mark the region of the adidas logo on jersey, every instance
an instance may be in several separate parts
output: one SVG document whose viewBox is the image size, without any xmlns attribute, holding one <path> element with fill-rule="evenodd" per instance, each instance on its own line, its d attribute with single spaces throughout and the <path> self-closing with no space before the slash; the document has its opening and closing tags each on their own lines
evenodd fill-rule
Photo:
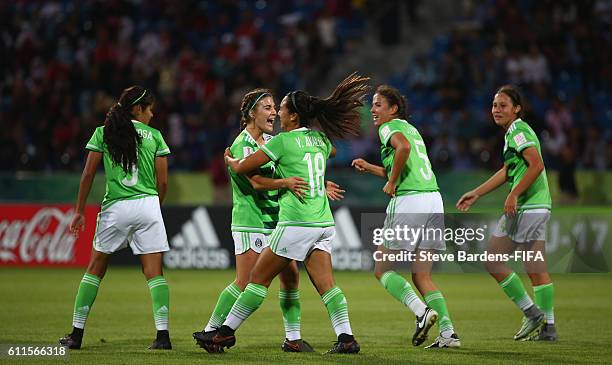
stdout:
<svg viewBox="0 0 612 365">
<path fill-rule="evenodd" d="M 336 226 L 336 235 L 332 244 L 333 250 L 332 259 L 334 268 L 340 270 L 369 270 L 373 268 L 373 261 L 371 252 L 363 247 L 360 235 L 351 215 L 350 210 L 346 207 L 341 207 L 334 212 L 334 218 Z"/>
<path fill-rule="evenodd" d="M 213 269 L 228 268 L 230 264 L 230 256 L 228 250 L 221 247 L 220 242 L 207 210 L 205 207 L 198 207 L 193 211 L 191 219 L 183 224 L 180 232 L 175 235 L 170 241 L 172 249 L 164 254 L 164 264 L 170 268 L 200 268 Z"/>
</svg>

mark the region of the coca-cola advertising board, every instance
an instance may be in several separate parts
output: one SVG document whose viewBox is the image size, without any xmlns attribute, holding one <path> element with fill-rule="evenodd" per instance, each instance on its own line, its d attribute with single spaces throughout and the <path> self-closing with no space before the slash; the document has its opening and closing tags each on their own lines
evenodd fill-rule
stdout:
<svg viewBox="0 0 612 365">
<path fill-rule="evenodd" d="M 74 205 L 62 205 L 0 204 L 0 266 L 87 266 L 89 260 L 95 228 L 96 216 L 99 211 L 99 206 L 93 205 L 87 206 L 85 210 L 86 221 L 85 230 L 80 233 L 78 239 L 69 232 L 69 227 L 74 211 Z"/>
</svg>

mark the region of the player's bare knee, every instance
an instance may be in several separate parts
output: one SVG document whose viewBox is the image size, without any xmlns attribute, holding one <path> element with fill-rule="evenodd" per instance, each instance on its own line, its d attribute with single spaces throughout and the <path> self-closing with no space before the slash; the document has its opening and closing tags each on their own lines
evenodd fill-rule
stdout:
<svg viewBox="0 0 612 365">
<path fill-rule="evenodd" d="M 281 275 L 279 278 L 281 282 L 281 286 L 288 289 L 297 289 L 299 285 L 299 277 L 290 275 L 284 275 L 286 276 Z"/>
<path fill-rule="evenodd" d="M 412 281 L 417 285 L 423 285 L 428 284 L 432 282 L 431 275 L 429 272 L 415 272 L 413 273 L 412 274 Z"/>
<path fill-rule="evenodd" d="M 298 288 L 299 284 L 299 271 L 296 264 L 289 264 L 279 275 L 280 282 L 282 287 L 290 289 L 294 289 Z"/>
<path fill-rule="evenodd" d="M 374 275 L 378 281 L 379 280 L 380 280 L 383 274 L 388 271 L 392 269 L 391 268 L 383 262 L 376 262 L 374 269 Z"/>
<path fill-rule="evenodd" d="M 238 278 L 237 277 L 233 283 L 239 287 L 241 291 L 245 291 L 244 290 L 249 282 L 248 279 Z"/>
<path fill-rule="evenodd" d="M 378 280 L 380 280 L 383 274 L 384 274 L 383 270 L 377 269 L 375 267 L 374 274 L 375 278 Z"/>
<path fill-rule="evenodd" d="M 319 295 L 322 295 L 331 289 L 335 286 L 335 283 L 332 278 L 332 280 L 326 280 L 315 284 L 315 286 Z"/>
<path fill-rule="evenodd" d="M 485 261 L 484 265 L 488 273 L 494 276 L 495 276 L 496 273 L 500 273 L 502 271 L 504 264 L 494 261 Z"/>
<path fill-rule="evenodd" d="M 550 277 L 547 272 L 543 272 L 545 273 L 528 273 L 528 275 L 533 286 L 537 286 L 547 284 L 551 282 L 551 281 Z"/>
<path fill-rule="evenodd" d="M 87 273 L 94 275 L 100 278 L 101 280 L 104 276 L 106 271 L 107 265 L 106 261 L 101 259 L 97 260 L 98 259 L 93 259 L 89 264 L 87 268 Z"/>
<path fill-rule="evenodd" d="M 250 283 L 266 286 L 264 287 L 268 287 L 271 283 L 272 278 L 268 278 L 264 275 L 254 270 L 252 272 L 251 270 L 249 282 Z"/>
</svg>

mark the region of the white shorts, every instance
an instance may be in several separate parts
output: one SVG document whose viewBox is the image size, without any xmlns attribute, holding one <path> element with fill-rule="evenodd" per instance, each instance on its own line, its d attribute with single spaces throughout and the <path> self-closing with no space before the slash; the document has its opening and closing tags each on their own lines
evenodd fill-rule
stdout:
<svg viewBox="0 0 612 365">
<path fill-rule="evenodd" d="M 335 235 L 335 226 L 325 227 L 310 227 L 288 226 L 277 226 L 271 235 L 269 241 L 271 249 L 276 255 L 299 261 L 304 261 L 310 254 L 313 250 L 318 249 L 332 254 L 332 241 Z"/>
<path fill-rule="evenodd" d="M 119 201 L 98 213 L 96 231 L 93 242 L 93 246 L 95 250 L 103 253 L 110 254 L 124 248 L 129 244 L 135 255 L 169 251 L 169 247 L 165 228 L 161 212 L 158 196 L 148 196 L 143 198 Z"/>
<path fill-rule="evenodd" d="M 235 251 L 235 255 L 239 255 L 244 253 L 251 249 L 259 254 L 264 248 L 268 246 L 268 241 L 269 235 L 261 233 L 249 232 L 244 232 L 232 231 L 232 235 L 234 243 Z"/>
<path fill-rule="evenodd" d="M 511 217 L 507 217 L 504 213 L 501 217 L 492 236 L 501 237 L 507 236 L 516 243 L 526 243 L 539 240 L 546 241 L 546 235 L 547 225 L 550 218 L 550 211 L 547 209 L 532 209 L 522 211 Z"/>
<path fill-rule="evenodd" d="M 387 214 L 384 225 L 384 229 L 393 229 L 400 228 L 402 232 L 408 232 L 408 235 L 402 234 L 401 239 L 396 239 L 384 242 L 384 246 L 392 250 L 402 250 L 413 251 L 418 248 L 424 250 L 445 250 L 446 248 L 443 237 L 444 229 L 444 210 L 442 198 L 439 192 L 435 191 L 400 196 L 392 198 L 388 205 L 386 212 Z"/>
</svg>

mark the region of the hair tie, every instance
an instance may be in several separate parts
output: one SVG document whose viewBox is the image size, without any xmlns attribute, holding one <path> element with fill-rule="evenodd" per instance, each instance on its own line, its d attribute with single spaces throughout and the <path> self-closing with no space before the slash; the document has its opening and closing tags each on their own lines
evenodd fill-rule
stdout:
<svg viewBox="0 0 612 365">
<path fill-rule="evenodd" d="M 142 96 L 143 98 L 147 91 L 146 89 L 145 89 L 141 96 L 131 103 L 132 106 L 136 104 L 141 98 L 142 100 Z"/>
<path fill-rule="evenodd" d="M 117 102 L 117 104 L 119 107 L 123 107 L 121 103 L 119 102 Z"/>
</svg>

